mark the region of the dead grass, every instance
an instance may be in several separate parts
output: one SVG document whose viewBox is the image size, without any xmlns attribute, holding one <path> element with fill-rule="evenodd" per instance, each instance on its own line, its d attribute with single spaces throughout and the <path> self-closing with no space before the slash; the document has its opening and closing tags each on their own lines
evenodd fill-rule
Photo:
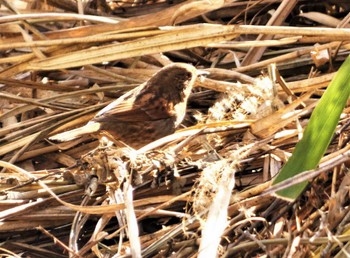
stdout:
<svg viewBox="0 0 350 258">
<path fill-rule="evenodd" d="M 342 257 L 348 254 L 349 202 L 347 166 L 349 107 L 345 108 L 332 143 L 321 163 L 322 174 L 310 181 L 309 187 L 295 203 L 287 203 L 264 193 L 269 189 L 270 181 L 290 156 L 314 107 L 340 65 L 349 53 L 349 4 L 344 1 L 167 1 L 139 2 L 95 1 L 84 9 L 82 5 L 85 1 L 27 1 L 2 1 L 0 24 L 1 39 L 0 80 L 0 165 L 4 168 L 0 173 L 0 231 L 1 251 L 2 255 L 34 257 L 142 257 L 249 257 L 266 256 L 289 257 Z M 50 142 L 47 136 L 87 123 L 95 113 L 112 100 L 149 78 L 156 70 L 172 62 L 186 62 L 210 73 L 207 77 L 199 77 L 190 99 L 186 118 L 178 132 L 138 150 L 116 147 L 114 143 L 89 136 L 65 143 Z"/>
</svg>

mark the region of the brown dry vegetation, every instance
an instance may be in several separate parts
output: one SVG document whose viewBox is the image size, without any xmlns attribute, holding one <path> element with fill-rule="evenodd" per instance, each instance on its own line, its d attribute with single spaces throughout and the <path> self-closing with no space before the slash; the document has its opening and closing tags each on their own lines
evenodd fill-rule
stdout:
<svg viewBox="0 0 350 258">
<path fill-rule="evenodd" d="M 349 178 L 346 164 L 335 166 L 333 160 L 348 151 L 349 107 L 345 108 L 333 140 L 321 164 L 327 167 L 327 171 L 311 181 L 305 192 L 292 204 L 263 193 L 269 188 L 271 179 L 289 158 L 305 127 L 312 111 L 340 65 L 349 54 L 350 42 L 349 17 L 350 3 L 340 0 L 327 1 L 263 0 L 259 1 L 211 0 L 185 1 L 49 0 L 2 0 L 1 4 L 0 39 L 0 164 L 3 169 L 0 173 L 0 252 L 4 255 L 30 257 L 207 257 L 252 257 L 265 256 L 288 257 L 345 257 L 349 252 Z M 49 141 L 48 136 L 85 124 L 95 113 L 112 100 L 146 80 L 162 67 L 173 62 L 190 63 L 209 74 L 198 79 L 189 101 L 187 115 L 179 132 L 136 151 L 119 147 L 107 140 L 88 136 L 70 142 L 58 143 Z"/>
</svg>

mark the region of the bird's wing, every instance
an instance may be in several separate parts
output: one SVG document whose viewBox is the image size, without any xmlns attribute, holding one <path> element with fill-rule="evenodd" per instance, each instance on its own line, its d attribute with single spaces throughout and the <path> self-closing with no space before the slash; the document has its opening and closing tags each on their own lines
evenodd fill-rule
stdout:
<svg viewBox="0 0 350 258">
<path fill-rule="evenodd" d="M 151 121 L 163 119 L 168 118 L 175 115 L 173 107 L 165 98 L 159 97 L 155 98 L 153 93 L 152 93 L 142 95 L 142 97 L 136 100 L 133 96 L 129 99 L 125 99 L 122 101 L 117 100 L 109 105 L 103 109 L 103 112 L 99 112 L 92 121 L 101 122 L 115 121 L 128 122 L 147 121 Z"/>
</svg>

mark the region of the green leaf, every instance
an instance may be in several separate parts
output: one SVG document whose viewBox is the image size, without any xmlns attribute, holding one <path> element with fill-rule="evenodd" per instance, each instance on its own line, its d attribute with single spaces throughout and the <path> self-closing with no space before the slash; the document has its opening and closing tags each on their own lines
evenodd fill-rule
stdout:
<svg viewBox="0 0 350 258">
<path fill-rule="evenodd" d="M 304 131 L 302 139 L 298 142 L 291 157 L 274 180 L 272 185 L 276 184 L 292 177 L 304 171 L 316 168 L 328 147 L 333 136 L 341 114 L 346 104 L 350 94 L 350 57 L 348 57 L 341 66 L 324 93 L 312 114 L 308 124 Z M 306 181 L 276 192 L 276 196 L 291 201 L 295 200 L 304 190 L 308 183 L 307 181 Z"/>
</svg>

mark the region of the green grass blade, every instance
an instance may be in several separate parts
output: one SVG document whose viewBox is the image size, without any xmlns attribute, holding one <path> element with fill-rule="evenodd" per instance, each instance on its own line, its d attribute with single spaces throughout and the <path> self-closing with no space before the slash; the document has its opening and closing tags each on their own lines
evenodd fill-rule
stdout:
<svg viewBox="0 0 350 258">
<path fill-rule="evenodd" d="M 308 124 L 304 131 L 302 139 L 298 142 L 292 155 L 288 161 L 281 170 L 273 182 L 274 185 L 302 172 L 316 168 L 328 147 L 333 136 L 341 114 L 345 106 L 350 94 L 350 57 L 348 57 L 341 66 L 333 79 L 324 93 L 312 114 Z M 285 199 L 292 201 L 300 195 L 307 185 L 308 181 L 306 181 L 276 192 L 276 196 Z"/>
</svg>

